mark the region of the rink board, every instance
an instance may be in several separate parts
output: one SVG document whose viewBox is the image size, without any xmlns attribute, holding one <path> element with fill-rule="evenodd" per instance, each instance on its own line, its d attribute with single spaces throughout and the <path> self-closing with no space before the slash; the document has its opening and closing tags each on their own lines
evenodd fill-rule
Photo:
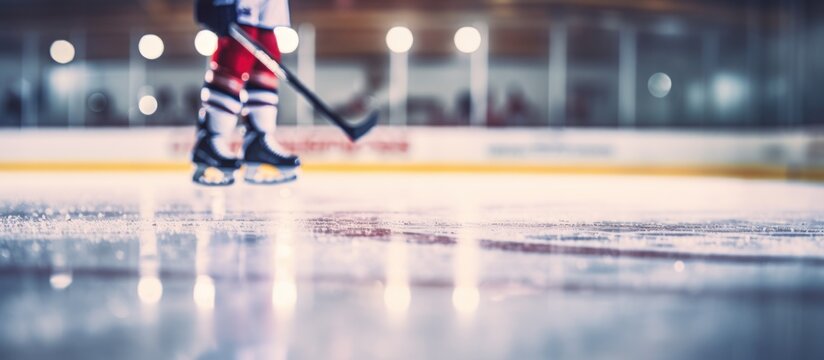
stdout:
<svg viewBox="0 0 824 360">
<path fill-rule="evenodd" d="M 292 128 L 279 129 L 279 139 L 285 147 L 301 155 L 307 171 L 378 172 L 481 172 L 676 175 L 708 175 L 756 178 L 788 178 L 824 180 L 824 135 L 798 132 L 771 133 L 763 132 L 738 133 L 726 132 L 676 132 L 645 130 L 471 129 L 463 128 L 379 128 L 357 144 L 352 144 L 335 129 L 328 127 Z M 193 128 L 120 129 L 49 129 L 0 131 L 0 171 L 187 171 L 190 167 L 188 160 L 194 137 Z M 242 140 L 238 134 L 232 145 L 239 150 Z"/>
</svg>

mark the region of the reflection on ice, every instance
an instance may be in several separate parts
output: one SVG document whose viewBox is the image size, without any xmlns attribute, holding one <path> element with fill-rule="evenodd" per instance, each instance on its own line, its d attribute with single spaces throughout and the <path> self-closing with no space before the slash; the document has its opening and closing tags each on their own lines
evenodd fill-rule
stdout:
<svg viewBox="0 0 824 360">
<path fill-rule="evenodd" d="M 453 307 L 460 316 L 470 316 L 479 308 L 480 298 L 478 287 L 480 267 L 480 250 L 476 232 L 474 227 L 479 218 L 477 205 L 472 205 L 471 199 L 466 199 L 459 208 L 458 215 L 459 227 L 454 258 L 454 287 L 452 297 Z"/>
<path fill-rule="evenodd" d="M 68 288 L 71 284 L 73 280 L 72 273 L 70 272 L 54 272 L 50 277 L 50 283 L 53 289 L 58 290 L 62 290 Z"/>
<path fill-rule="evenodd" d="M 265 188 L 242 186 L 215 192 L 194 186 L 172 174 L 133 180 L 124 176 L 82 177 L 103 200 L 88 200 L 73 188 L 52 192 L 53 178 L 31 186 L 28 179 L 0 180 L 0 319 L 0 344 L 5 358 L 88 358 L 111 357 L 112 353 L 160 359 L 285 358 L 596 358 L 628 348 L 625 358 L 670 358 L 671 348 L 696 349 L 682 358 L 723 357 L 732 351 L 756 359 L 763 348 L 787 358 L 821 358 L 824 350 L 814 335 L 824 333 L 822 311 L 824 204 L 810 200 L 824 197 L 822 186 L 716 180 L 532 177 L 519 178 L 517 189 L 499 185 L 504 177 L 312 174 L 293 187 Z M 720 203 L 696 200 L 685 203 L 664 195 L 674 193 L 697 194 L 726 200 Z M 120 193 L 125 189 L 140 189 L 136 181 L 152 183 L 154 191 Z M 640 181 L 653 192 L 629 196 Z M 750 194 L 769 192 L 768 201 Z M 56 196 L 67 196 L 66 202 L 50 200 Z"/>
<path fill-rule="evenodd" d="M 55 243 L 51 258 L 53 270 L 49 280 L 51 287 L 56 290 L 63 290 L 69 287 L 73 281 L 72 272 L 67 263 L 68 250 L 67 247 L 67 240 L 63 240 Z"/>
<path fill-rule="evenodd" d="M 144 224 L 140 234 L 139 251 L 139 269 L 141 274 L 148 275 L 157 275 L 159 268 L 157 236 L 152 229 L 150 224 Z"/>
<path fill-rule="evenodd" d="M 411 293 L 409 283 L 407 252 L 407 245 L 402 237 L 398 236 L 393 236 L 389 245 L 385 263 L 386 271 L 386 277 L 383 298 L 385 306 L 391 317 L 400 317 L 405 314 L 411 303 Z"/>
<path fill-rule="evenodd" d="M 411 294 L 410 287 L 405 283 L 388 283 L 385 287 L 383 295 L 384 303 L 391 316 L 396 317 L 400 317 L 404 315 L 410 306 L 411 300 Z"/>
<path fill-rule="evenodd" d="M 197 275 L 207 275 L 209 270 L 210 262 L 210 253 L 211 233 L 209 227 L 204 226 L 197 230 L 196 235 L 195 264 L 195 270 Z"/>
<path fill-rule="evenodd" d="M 215 304 L 215 287 L 213 279 L 209 274 L 209 268 L 210 260 L 209 256 L 210 252 L 209 246 L 211 241 L 211 234 L 206 226 L 197 231 L 196 236 L 195 265 L 196 279 L 193 291 L 193 299 L 199 310 L 209 312 L 213 311 Z"/>
<path fill-rule="evenodd" d="M 198 309 L 207 312 L 214 310 L 215 304 L 215 287 L 213 279 L 207 275 L 198 275 L 196 279 L 193 291 L 193 299 Z"/>
<path fill-rule="evenodd" d="M 138 295 L 140 299 L 144 304 L 151 305 L 158 303 L 161 299 L 163 294 L 163 285 L 158 277 L 149 275 L 150 276 L 141 276 L 138 285 Z"/>
<path fill-rule="evenodd" d="M 139 206 L 140 218 L 145 221 L 149 221 L 154 219 L 156 210 L 155 190 L 152 187 L 144 185 L 141 188 L 139 192 L 140 197 L 139 200 Z"/>
<path fill-rule="evenodd" d="M 480 296 L 478 288 L 475 286 L 457 286 L 453 289 L 452 302 L 454 307 L 460 315 L 471 315 L 479 308 Z"/>
<path fill-rule="evenodd" d="M 278 314 L 288 315 L 292 313 L 297 301 L 297 290 L 296 285 L 293 281 L 285 280 L 276 280 L 273 285 L 272 296 L 272 302 Z"/>
<path fill-rule="evenodd" d="M 213 220 L 224 220 L 226 213 L 226 192 L 222 189 L 209 189 L 213 191 L 209 192 L 211 201 L 210 204 L 210 210 Z"/>
<path fill-rule="evenodd" d="M 297 272 L 298 239 L 296 237 L 298 226 L 295 216 L 295 203 L 281 191 L 281 197 L 278 201 L 276 215 L 272 220 L 269 230 L 270 239 L 273 243 L 273 251 L 271 259 L 273 280 L 271 290 L 271 302 L 275 318 L 275 337 L 269 342 L 272 352 L 267 358 L 280 359 L 288 359 L 291 340 L 291 335 L 294 331 L 293 324 L 293 319 L 298 301 Z"/>
<path fill-rule="evenodd" d="M 296 267 L 296 246 L 294 237 L 296 228 L 295 220 L 290 212 L 285 212 L 281 218 L 274 221 L 273 229 L 274 237 L 273 271 L 274 275 L 274 279 L 272 287 L 272 303 L 278 315 L 287 316 L 291 316 L 297 302 Z"/>
<path fill-rule="evenodd" d="M 141 225 L 139 248 L 139 267 L 140 279 L 138 283 L 138 295 L 141 302 L 147 305 L 153 305 L 157 303 L 161 300 L 163 293 L 163 286 L 159 276 L 159 261 L 157 237 L 150 223 L 144 221 Z"/>
<path fill-rule="evenodd" d="M 685 264 L 683 261 L 679 260 L 673 264 L 673 268 L 676 272 L 681 273 L 685 270 Z"/>
</svg>

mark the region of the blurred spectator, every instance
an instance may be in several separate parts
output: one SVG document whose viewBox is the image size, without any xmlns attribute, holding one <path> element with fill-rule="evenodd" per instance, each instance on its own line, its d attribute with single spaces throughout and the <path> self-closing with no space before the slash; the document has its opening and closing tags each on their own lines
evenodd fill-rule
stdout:
<svg viewBox="0 0 824 360">
<path fill-rule="evenodd" d="M 491 127 L 503 127 L 508 126 L 508 121 L 501 113 L 497 111 L 497 98 L 494 93 L 491 88 L 487 97 L 486 125 L 486 126 Z"/>
<path fill-rule="evenodd" d="M 115 97 L 110 94 L 107 90 L 102 89 L 91 92 L 86 98 L 87 114 L 87 126 L 110 127 L 124 127 L 129 125 L 128 118 L 125 114 L 118 114 L 116 110 L 115 101 Z"/>
<path fill-rule="evenodd" d="M 0 126 L 7 127 L 18 127 L 22 126 L 22 106 L 23 108 L 22 98 L 19 92 L 7 87 L 3 100 L 2 112 L 0 115 Z"/>
<path fill-rule="evenodd" d="M 470 90 L 463 90 L 458 96 L 456 103 L 456 114 L 452 125 L 457 126 L 470 126 L 472 122 L 473 107 L 474 107 L 472 96 Z M 485 125 L 491 127 L 500 127 L 505 126 L 504 120 L 496 110 L 496 102 L 494 94 L 491 89 L 487 98 L 486 117 L 486 121 Z"/>
<path fill-rule="evenodd" d="M 459 126 L 468 126 L 472 124 L 472 115 L 473 103 L 471 94 L 469 90 L 463 90 L 458 96 L 456 103 L 456 113 L 454 125 Z M 487 98 L 486 117 L 486 126 L 491 127 L 502 127 L 507 125 L 506 120 L 497 110 L 497 102 L 493 90 L 490 90 Z"/>
<path fill-rule="evenodd" d="M 506 126 L 513 126 L 522 127 L 532 125 L 532 114 L 533 112 L 522 88 L 517 85 L 512 85 L 508 88 L 503 118 L 506 120 Z"/>
<path fill-rule="evenodd" d="M 453 125 L 464 126 L 469 125 L 472 111 L 472 99 L 469 90 L 463 90 L 458 96 L 456 102 L 456 111 L 455 120 Z"/>
<path fill-rule="evenodd" d="M 388 99 L 380 98 L 376 98 L 387 91 L 380 91 L 389 84 L 383 71 L 381 71 L 383 64 L 373 61 L 367 68 L 365 87 L 362 90 L 356 91 L 352 98 L 335 108 L 338 113 L 345 117 L 362 115 L 366 112 L 374 105 L 388 102 Z"/>
<path fill-rule="evenodd" d="M 442 126 L 449 124 L 449 120 L 446 115 L 442 103 L 435 97 L 411 97 L 408 102 L 408 121 L 410 125 L 419 125 Z"/>
<path fill-rule="evenodd" d="M 176 110 L 174 98 L 174 94 L 171 88 L 164 86 L 159 89 L 155 95 L 158 105 L 157 112 L 150 118 L 152 122 L 148 125 L 162 126 L 167 125 L 174 125 L 182 122 Z"/>
<path fill-rule="evenodd" d="M 104 90 L 99 90 L 97 91 L 93 91 L 87 98 L 86 102 L 88 110 L 88 120 L 87 124 L 91 126 L 103 126 L 112 125 L 113 120 L 112 115 L 112 100 L 110 95 Z"/>
<path fill-rule="evenodd" d="M 190 124 L 194 124 L 197 117 L 202 103 L 200 94 L 201 90 L 200 87 L 189 87 L 186 91 L 183 97 L 184 106 L 184 110 L 182 115 L 185 120 L 182 120 L 182 122 Z"/>
<path fill-rule="evenodd" d="M 335 110 L 337 113 L 344 117 L 351 117 L 361 115 L 368 111 L 369 107 L 372 102 L 372 98 L 365 92 L 357 92 L 353 97 L 343 104 L 336 107 Z"/>
<path fill-rule="evenodd" d="M 569 91 L 568 106 L 568 125 L 573 126 L 588 126 L 591 122 L 591 101 L 590 101 L 592 93 L 589 88 L 582 86 L 574 87 Z"/>
</svg>

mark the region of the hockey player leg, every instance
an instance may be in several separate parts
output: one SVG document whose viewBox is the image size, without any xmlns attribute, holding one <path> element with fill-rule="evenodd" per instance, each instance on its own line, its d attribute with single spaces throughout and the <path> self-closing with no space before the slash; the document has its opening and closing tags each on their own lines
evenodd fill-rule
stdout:
<svg viewBox="0 0 824 360">
<path fill-rule="evenodd" d="M 285 183 L 296 180 L 300 163 L 297 157 L 286 152 L 277 142 L 274 137 L 278 110 L 279 97 L 277 92 L 276 81 L 273 74 L 259 73 L 253 73 L 247 86 L 248 100 L 246 104 L 247 116 L 247 129 L 244 140 L 244 162 L 246 166 L 245 180 L 250 183 L 268 185 Z"/>
<path fill-rule="evenodd" d="M 279 99 L 277 90 L 278 84 L 274 73 L 262 64 L 253 60 L 246 85 L 247 97 L 245 105 L 245 115 L 247 115 L 247 131 L 244 138 L 244 151 L 243 162 L 246 167 L 244 179 L 251 184 L 278 184 L 296 180 L 299 163 L 298 158 L 285 152 L 273 137 L 276 125 Z M 271 52 L 280 55 L 273 29 L 277 25 L 288 25 L 288 0 L 238 0 L 238 24 L 250 37 L 259 41 Z"/>
<path fill-rule="evenodd" d="M 234 183 L 234 173 L 240 168 L 241 162 L 231 150 L 229 142 L 231 134 L 235 129 L 237 116 L 222 105 L 217 105 L 217 99 L 227 96 L 210 89 L 204 88 L 204 98 L 210 99 L 204 102 L 203 107 L 200 111 L 198 121 L 197 139 L 192 156 L 192 161 L 195 166 L 193 181 L 202 185 L 217 186 L 226 186 Z M 233 99 L 223 99 L 223 102 L 232 103 Z M 240 106 L 239 100 L 236 107 Z"/>
<path fill-rule="evenodd" d="M 300 163 L 297 157 L 286 152 L 277 142 L 274 137 L 277 121 L 279 100 L 278 89 L 278 80 L 272 71 L 261 63 L 256 62 L 246 87 L 248 98 L 245 108 L 248 112 L 247 120 L 247 130 L 244 141 L 244 162 L 247 168 L 245 178 L 248 182 L 255 184 L 278 184 L 296 180 Z M 257 39 L 271 52 L 276 56 L 280 56 L 275 36 L 272 30 L 259 30 Z"/>
<path fill-rule="evenodd" d="M 216 132 L 212 130 L 218 122 L 210 118 L 207 111 L 202 111 L 202 116 L 201 125 L 199 127 L 196 144 L 193 150 L 192 159 L 195 169 L 192 178 L 194 182 L 202 185 L 213 186 L 225 186 L 232 185 L 235 181 L 234 176 L 235 172 L 240 168 L 241 162 L 229 151 L 228 139 Z"/>
<path fill-rule="evenodd" d="M 240 93 L 244 86 L 243 75 L 251 68 L 252 60 L 240 45 L 230 38 L 225 37 L 220 39 L 220 44 L 211 64 L 202 93 L 203 106 L 200 112 L 198 122 L 197 142 L 193 150 L 192 159 L 195 166 L 193 181 L 199 184 L 213 186 L 228 186 L 235 182 L 234 174 L 243 163 L 230 148 L 230 141 L 236 127 L 238 115 L 242 108 Z"/>
</svg>

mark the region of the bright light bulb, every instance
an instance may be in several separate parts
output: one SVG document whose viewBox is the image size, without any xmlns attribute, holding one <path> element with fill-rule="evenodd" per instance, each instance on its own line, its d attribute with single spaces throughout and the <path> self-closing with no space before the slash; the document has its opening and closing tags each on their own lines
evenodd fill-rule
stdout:
<svg viewBox="0 0 824 360">
<path fill-rule="evenodd" d="M 144 115 L 152 115 L 157 111 L 158 107 L 158 103 L 155 97 L 150 95 L 146 95 L 141 97 L 138 104 L 139 111 Z"/>
<path fill-rule="evenodd" d="M 715 102 L 718 109 L 724 112 L 728 111 L 740 105 L 746 96 L 747 86 L 744 80 L 740 77 L 733 74 L 722 73 L 715 76 L 712 83 L 713 92 Z"/>
<path fill-rule="evenodd" d="M 277 39 L 278 47 L 281 53 L 288 54 L 292 53 L 298 48 L 299 44 L 299 36 L 297 32 L 293 29 L 289 27 L 276 27 L 274 31 Z"/>
<path fill-rule="evenodd" d="M 480 32 L 476 28 L 472 27 L 462 27 L 455 33 L 454 40 L 455 45 L 458 50 L 464 53 L 473 53 L 479 49 L 481 45 L 482 39 Z"/>
<path fill-rule="evenodd" d="M 672 80 L 667 74 L 663 73 L 656 73 L 649 78 L 648 83 L 648 89 L 650 93 L 654 96 L 658 98 L 662 98 L 668 95 L 672 88 Z"/>
<path fill-rule="evenodd" d="M 208 30 L 202 30 L 197 33 L 195 39 L 195 47 L 198 53 L 204 56 L 209 56 L 213 55 L 217 48 L 218 44 L 218 38 L 216 34 Z"/>
<path fill-rule="evenodd" d="M 404 53 L 410 50 L 414 42 L 414 38 L 410 29 L 402 26 L 397 26 L 389 30 L 386 37 L 386 41 L 387 45 L 392 52 L 399 53 Z"/>
<path fill-rule="evenodd" d="M 149 60 L 154 60 L 160 57 L 163 53 L 165 49 L 163 41 L 159 36 L 152 34 L 148 34 L 143 36 L 140 40 L 138 44 L 138 49 L 141 55 L 145 58 Z"/>
<path fill-rule="evenodd" d="M 73 45 L 69 41 L 63 40 L 58 40 L 53 42 L 50 48 L 50 55 L 54 61 L 60 64 L 66 64 L 70 62 L 74 59 L 76 53 Z"/>
</svg>

